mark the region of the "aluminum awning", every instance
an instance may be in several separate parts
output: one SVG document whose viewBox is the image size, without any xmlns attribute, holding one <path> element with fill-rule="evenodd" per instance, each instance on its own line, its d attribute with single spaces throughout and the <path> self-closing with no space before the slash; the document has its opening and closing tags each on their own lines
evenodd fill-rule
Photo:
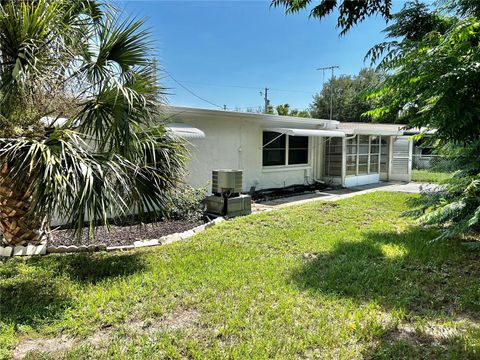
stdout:
<svg viewBox="0 0 480 360">
<path fill-rule="evenodd" d="M 263 130 L 268 131 L 275 132 L 292 136 L 310 136 L 333 137 L 345 137 L 345 133 L 341 131 L 330 130 L 312 129 L 308 129 L 286 128 L 266 128 Z"/>
<path fill-rule="evenodd" d="M 188 124 L 180 123 L 170 123 L 165 127 L 174 133 L 176 135 L 184 139 L 201 139 L 205 138 L 205 134 L 203 131 Z"/>
</svg>

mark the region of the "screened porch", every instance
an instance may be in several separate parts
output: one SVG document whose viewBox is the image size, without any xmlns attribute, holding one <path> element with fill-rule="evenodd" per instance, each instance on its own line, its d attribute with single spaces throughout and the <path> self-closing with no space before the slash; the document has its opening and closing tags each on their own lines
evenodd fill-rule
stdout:
<svg viewBox="0 0 480 360">
<path fill-rule="evenodd" d="M 323 176 L 325 180 L 337 185 L 348 187 L 375 183 L 388 178 L 390 136 L 368 135 L 354 135 L 354 136 L 343 138 L 330 138 L 325 141 L 324 155 L 324 171 Z"/>
</svg>

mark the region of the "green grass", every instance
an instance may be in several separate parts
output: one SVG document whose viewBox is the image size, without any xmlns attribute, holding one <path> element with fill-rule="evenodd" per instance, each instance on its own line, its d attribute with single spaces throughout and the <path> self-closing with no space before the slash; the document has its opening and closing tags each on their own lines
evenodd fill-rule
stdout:
<svg viewBox="0 0 480 360">
<path fill-rule="evenodd" d="M 433 171 L 428 169 L 414 169 L 412 172 L 412 181 L 420 182 L 437 183 L 441 183 L 451 178 L 453 174 L 452 173 L 444 172 Z"/>
<path fill-rule="evenodd" d="M 8 359 L 17 343 L 30 339 L 48 339 L 71 335 L 78 343 L 65 352 L 49 355 L 31 352 L 29 359 L 152 358 L 244 358 L 407 359 L 480 359 L 480 253 L 466 251 L 460 243 L 429 243 L 436 235 L 435 229 L 421 229 L 412 219 L 401 216 L 413 195 L 394 193 L 373 193 L 333 203 L 317 202 L 228 221 L 186 241 L 135 252 L 86 254 L 10 260 L 0 267 L 0 355 Z"/>
</svg>

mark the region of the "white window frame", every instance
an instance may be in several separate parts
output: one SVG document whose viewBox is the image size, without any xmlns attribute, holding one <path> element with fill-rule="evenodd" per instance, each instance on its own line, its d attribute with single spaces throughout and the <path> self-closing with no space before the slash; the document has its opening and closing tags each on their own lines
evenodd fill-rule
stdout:
<svg viewBox="0 0 480 360">
<path fill-rule="evenodd" d="M 348 144 L 346 144 L 345 151 L 347 156 L 350 155 L 355 155 L 356 159 L 355 174 L 349 174 L 347 175 L 345 171 L 345 177 L 363 176 L 367 175 L 376 174 L 380 174 L 381 152 L 381 135 L 359 135 L 355 135 L 356 141 L 356 154 L 347 153 L 347 148 Z M 365 173 L 359 174 L 359 162 L 360 156 L 364 156 L 366 155 L 368 156 L 367 165 L 367 172 Z M 368 153 L 366 154 L 364 153 L 360 154 L 360 136 L 368 136 Z M 371 172 L 370 168 L 371 166 L 371 155 L 378 155 L 378 172 Z M 379 141 L 378 149 L 378 153 L 371 153 L 371 142 L 372 136 L 378 137 Z M 345 163 L 345 170 L 346 168 L 346 162 Z M 345 162 L 346 158 L 345 156 Z M 361 144 L 364 145 L 366 144 Z"/>
<path fill-rule="evenodd" d="M 277 138 L 284 135 L 286 140 L 285 149 L 285 164 L 281 165 L 263 165 L 263 155 L 264 147 L 270 143 L 264 145 L 262 140 L 262 169 L 278 169 L 287 167 L 290 168 L 303 168 L 311 166 L 311 141 L 310 137 L 306 136 L 308 142 L 307 147 L 307 163 L 299 164 L 289 164 L 289 139 L 291 135 L 284 134 L 280 134 Z M 270 142 L 274 141 L 275 139 L 271 141 Z M 263 132 L 262 137 L 263 139 Z"/>
</svg>

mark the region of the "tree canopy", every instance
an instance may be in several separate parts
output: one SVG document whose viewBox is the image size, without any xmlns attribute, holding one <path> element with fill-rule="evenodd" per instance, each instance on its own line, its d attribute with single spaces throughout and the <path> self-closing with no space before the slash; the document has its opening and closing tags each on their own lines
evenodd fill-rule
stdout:
<svg viewBox="0 0 480 360">
<path fill-rule="evenodd" d="M 374 118 L 397 112 L 401 107 L 400 118 L 410 127 L 435 129 L 435 138 L 440 146 L 447 148 L 451 161 L 458 171 L 453 178 L 446 186 L 424 198 L 422 203 L 425 213 L 423 219 L 430 223 L 445 225 L 443 236 L 447 237 L 477 232 L 480 228 L 480 126 L 480 32 L 480 20 L 477 16 L 478 3 L 468 10 L 468 2 L 460 1 L 449 12 L 445 12 L 438 8 L 431 9 L 425 4 L 418 2 L 409 2 L 394 18 L 394 23 L 386 29 L 386 34 L 391 40 L 376 46 L 370 50 L 368 56 L 379 63 L 379 68 L 389 73 L 371 97 L 384 104 L 368 113 Z"/>
<path fill-rule="evenodd" d="M 107 216 L 154 212 L 165 206 L 168 191 L 181 179 L 184 151 L 184 145 L 166 131 L 161 120 L 162 88 L 157 85 L 157 73 L 152 56 L 151 40 L 142 21 L 131 19 L 121 21 L 111 7 L 89 0 L 47 0 L 29 1 L 11 0 L 0 3 L 0 228 L 7 242 L 18 243 L 39 241 L 49 221 L 55 215 L 60 216 L 81 232 L 86 221 L 93 227 L 96 221 L 107 222 Z"/>
<path fill-rule="evenodd" d="M 278 115 L 287 116 L 302 117 L 307 118 L 311 117 L 311 115 L 307 110 L 290 109 L 290 105 L 287 103 L 285 104 L 281 104 L 276 106 L 275 110 Z"/>
<path fill-rule="evenodd" d="M 341 34 L 345 34 L 349 30 L 355 25 L 368 17 L 379 14 L 386 19 L 390 19 L 390 13 L 392 5 L 392 0 L 364 0 L 360 1 L 356 0 L 321 0 L 315 1 L 315 5 L 312 5 L 312 0 L 272 0 L 272 6 L 281 7 L 285 8 L 286 13 L 296 13 L 306 9 L 310 9 L 310 17 L 321 19 L 332 13 L 336 10 L 338 10 L 337 27 L 341 29 Z"/>
<path fill-rule="evenodd" d="M 324 85 L 320 93 L 316 94 L 311 105 L 311 113 L 313 117 L 328 119 L 330 115 L 330 107 L 332 90 L 333 88 L 333 119 L 341 121 L 366 122 L 371 120 L 371 116 L 365 116 L 364 113 L 370 111 L 377 105 L 374 99 L 368 99 L 367 96 L 370 91 L 379 85 L 385 75 L 372 69 L 365 68 L 360 71 L 358 75 L 343 75 L 329 79 Z M 386 122 L 395 122 L 396 116 L 387 116 L 379 120 Z"/>
</svg>

